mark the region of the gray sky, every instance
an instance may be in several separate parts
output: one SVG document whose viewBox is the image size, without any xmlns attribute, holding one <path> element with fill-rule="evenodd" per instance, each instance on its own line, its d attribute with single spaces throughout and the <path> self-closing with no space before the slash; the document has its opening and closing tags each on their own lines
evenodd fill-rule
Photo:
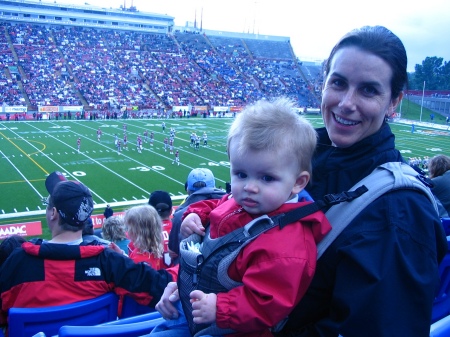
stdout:
<svg viewBox="0 0 450 337">
<path fill-rule="evenodd" d="M 286 36 L 291 37 L 291 43 L 297 56 L 304 60 L 322 60 L 327 57 L 331 49 L 340 37 L 350 30 L 365 25 L 383 25 L 391 30 L 402 39 L 408 54 L 408 71 L 414 71 L 415 64 L 420 64 L 428 56 L 442 57 L 446 61 L 450 61 L 450 0 L 428 0 L 424 1 L 410 0 L 380 0 L 369 2 L 357 0 L 230 0 L 222 1 L 212 0 L 56 0 L 57 3 L 83 4 L 87 2 L 93 6 L 118 8 L 124 4 L 128 8 L 133 4 L 141 11 L 165 14 L 175 17 L 175 25 L 184 26 L 187 21 L 193 22 L 196 16 L 198 27 L 201 21 L 204 29 Z"/>
</svg>

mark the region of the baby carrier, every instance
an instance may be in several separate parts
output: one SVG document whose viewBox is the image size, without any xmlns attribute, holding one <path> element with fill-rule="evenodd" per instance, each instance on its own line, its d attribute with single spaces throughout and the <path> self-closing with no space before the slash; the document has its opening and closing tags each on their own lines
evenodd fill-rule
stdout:
<svg viewBox="0 0 450 337">
<path fill-rule="evenodd" d="M 318 258 L 324 253 L 326 249 L 350 222 L 366 207 L 374 200 L 388 191 L 399 189 L 409 189 L 418 190 L 426 194 L 435 206 L 435 201 L 428 187 L 424 185 L 424 180 L 408 165 L 401 163 L 387 163 L 378 167 L 368 176 L 359 182 L 349 191 L 327 195 L 322 199 L 291 211 L 271 217 L 264 215 L 255 219 L 243 227 L 216 239 L 210 239 L 208 226 L 204 237 L 194 234 L 183 240 L 180 244 L 180 266 L 178 280 L 178 288 L 181 301 L 191 334 L 195 336 L 208 335 L 222 335 L 236 332 L 230 329 L 222 329 L 213 324 L 195 324 L 193 320 L 190 293 L 197 289 L 207 293 L 216 293 L 225 292 L 242 284 L 229 278 L 227 271 L 230 265 L 244 247 L 255 239 L 262 233 L 276 226 L 282 228 L 299 220 L 308 215 L 331 206 L 326 214 L 333 228 L 318 245 Z"/>
</svg>

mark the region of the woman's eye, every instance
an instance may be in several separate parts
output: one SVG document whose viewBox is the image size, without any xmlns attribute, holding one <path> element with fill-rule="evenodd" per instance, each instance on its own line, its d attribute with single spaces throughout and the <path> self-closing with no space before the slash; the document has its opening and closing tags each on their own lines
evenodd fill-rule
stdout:
<svg viewBox="0 0 450 337">
<path fill-rule="evenodd" d="M 373 87 L 369 86 L 370 87 L 364 87 L 363 90 L 364 94 L 374 96 L 372 95 L 376 95 L 378 91 Z"/>
<path fill-rule="evenodd" d="M 333 86 L 340 87 L 344 87 L 345 85 L 345 81 L 344 81 L 340 79 L 335 79 L 331 81 L 331 83 Z"/>
</svg>

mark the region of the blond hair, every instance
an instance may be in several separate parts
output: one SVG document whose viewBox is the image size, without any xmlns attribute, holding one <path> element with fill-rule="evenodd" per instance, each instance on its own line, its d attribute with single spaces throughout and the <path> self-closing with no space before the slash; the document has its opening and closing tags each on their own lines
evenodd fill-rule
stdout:
<svg viewBox="0 0 450 337">
<path fill-rule="evenodd" d="M 256 151 L 288 151 L 293 154 L 293 160 L 297 160 L 298 167 L 299 171 L 307 171 L 311 176 L 312 170 L 311 161 L 317 142 L 317 134 L 310 122 L 295 112 L 293 102 L 285 97 L 279 97 L 272 101 L 262 99 L 253 104 L 246 107 L 239 113 L 229 129 L 227 144 L 229 149 L 231 141 L 238 141 L 238 152 L 242 154 L 249 150 Z"/>
<path fill-rule="evenodd" d="M 155 208 L 149 205 L 143 205 L 139 206 L 135 206 L 127 210 L 124 217 L 124 221 L 128 229 L 128 234 L 134 245 L 140 252 L 148 251 L 157 258 L 161 258 L 163 253 L 162 232 L 162 221 L 158 213 Z"/>
<path fill-rule="evenodd" d="M 102 227 L 102 235 L 104 239 L 115 242 L 116 241 L 123 240 L 127 238 L 126 235 L 126 228 L 123 220 L 122 217 L 116 216 L 110 216 L 109 218 L 105 219 L 105 220 Z"/>
</svg>

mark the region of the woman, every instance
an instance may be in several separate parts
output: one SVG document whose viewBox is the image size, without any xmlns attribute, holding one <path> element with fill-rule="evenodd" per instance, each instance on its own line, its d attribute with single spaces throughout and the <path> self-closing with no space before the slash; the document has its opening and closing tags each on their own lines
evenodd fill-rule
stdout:
<svg viewBox="0 0 450 337">
<path fill-rule="evenodd" d="M 305 295 L 289 316 L 282 330 L 276 336 L 343 336 L 347 337 L 372 336 L 429 336 L 432 306 L 435 292 L 439 284 L 438 264 L 447 251 L 447 243 L 437 212 L 426 195 L 418 191 L 401 189 L 386 193 L 360 212 L 328 248 L 317 262 L 316 273 Z M 313 160 L 312 182 L 307 188 L 314 199 L 320 199 L 326 194 L 346 191 L 383 163 L 404 161 L 400 153 L 395 149 L 394 136 L 384 118 L 393 113 L 402 99 L 407 79 L 407 58 L 405 48 L 397 36 L 382 26 L 358 28 L 344 36 L 333 49 L 325 65 L 325 75 L 321 108 L 325 127 L 317 130 L 319 135 L 318 144 Z M 172 290 L 168 285 L 158 305 L 167 303 Z M 189 230 L 199 232 L 195 227 Z"/>
<path fill-rule="evenodd" d="M 428 336 L 434 295 L 439 283 L 438 263 L 448 249 L 437 212 L 425 195 L 417 191 L 407 190 L 398 190 L 383 195 L 360 213 L 331 245 L 319 260 L 314 278 L 305 296 L 291 314 L 280 336 Z M 386 28 L 377 26 L 357 29 L 344 36 L 333 49 L 325 65 L 325 75 L 321 108 L 325 127 L 318 130 L 319 140 L 313 163 L 313 181 L 307 189 L 315 200 L 327 194 L 348 190 L 382 163 L 404 161 L 400 153 L 395 147 L 394 137 L 384 117 L 390 115 L 400 103 L 407 80 L 407 58 L 405 49 L 399 38 Z"/>
<path fill-rule="evenodd" d="M 430 159 L 429 164 L 429 176 L 433 183 L 432 191 L 445 210 L 442 210 L 441 217 L 448 216 L 450 213 L 450 157 L 443 155 L 438 155 Z"/>
</svg>

